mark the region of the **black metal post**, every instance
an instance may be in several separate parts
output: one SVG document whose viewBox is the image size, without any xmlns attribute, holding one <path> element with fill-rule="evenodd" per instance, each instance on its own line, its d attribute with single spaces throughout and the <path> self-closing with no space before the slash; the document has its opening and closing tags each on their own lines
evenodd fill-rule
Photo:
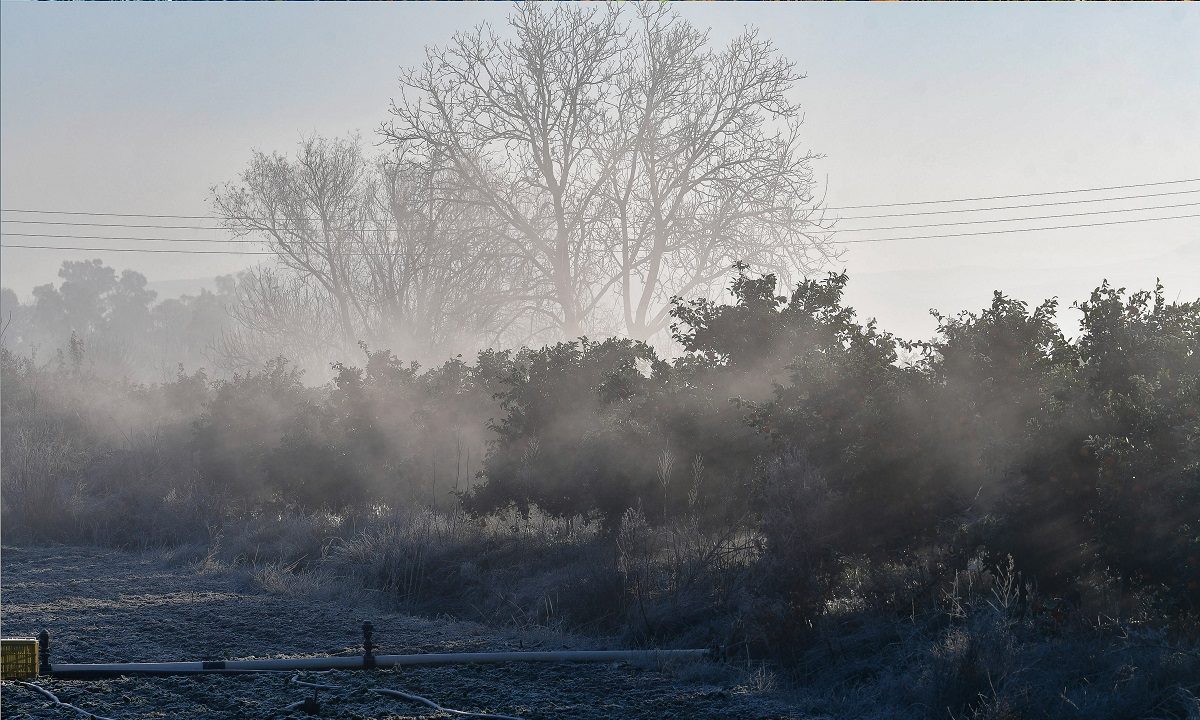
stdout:
<svg viewBox="0 0 1200 720">
<path fill-rule="evenodd" d="M 37 635 L 38 646 L 39 674 L 49 674 L 51 670 L 49 659 L 50 636 L 48 630 L 44 629 Z"/>
<path fill-rule="evenodd" d="M 373 624 L 369 621 L 365 621 L 362 626 L 364 655 L 363 656 L 363 668 L 373 668 L 377 665 L 373 652 L 375 645 L 373 642 Z"/>
</svg>

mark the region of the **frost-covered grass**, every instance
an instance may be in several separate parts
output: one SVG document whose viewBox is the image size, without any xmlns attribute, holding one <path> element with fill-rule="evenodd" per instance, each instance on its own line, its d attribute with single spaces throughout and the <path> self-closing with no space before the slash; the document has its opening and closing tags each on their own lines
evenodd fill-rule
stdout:
<svg viewBox="0 0 1200 720">
<path fill-rule="evenodd" d="M 244 587 L 283 597 L 500 626 L 527 647 L 604 645 L 721 647 L 725 660 L 663 668 L 669 678 L 723 688 L 722 692 L 782 698 L 804 718 L 1179 718 L 1200 719 L 1200 621 L 1185 615 L 1168 619 L 1156 614 L 1152 598 L 1132 598 L 1100 583 L 1077 606 L 1062 606 L 1029 587 L 1022 598 L 1016 568 L 973 561 L 957 572 L 947 571 L 928 597 L 917 592 L 917 568 L 848 560 L 820 614 L 806 628 L 793 627 L 797 611 L 773 590 L 764 589 L 758 539 L 743 534 L 703 531 L 686 521 L 653 528 L 632 512 L 611 532 L 581 521 L 514 514 L 482 521 L 436 512 L 400 512 L 379 507 L 353 517 L 314 513 L 261 517 L 211 530 L 210 538 L 161 550 L 163 558 L 200 576 L 240 577 Z"/>
<path fill-rule="evenodd" d="M 847 564 L 845 590 L 802 636 L 786 635 L 776 623 L 788 608 L 754 588 L 755 543 L 752 538 L 712 537 L 686 526 L 650 528 L 631 516 L 611 538 L 593 525 L 517 515 L 480 523 L 437 513 L 401 514 L 379 512 L 362 517 L 297 516 L 230 530 L 202 555 L 197 548 L 180 556 L 203 567 L 240 568 L 255 585 L 272 593 L 368 601 L 419 615 L 468 619 L 507 627 L 537 644 L 582 636 L 596 642 L 632 645 L 723 646 L 724 662 L 670 667 L 668 673 L 683 680 L 724 685 L 731 692 L 784 696 L 808 718 L 1200 718 L 1200 625 L 1185 619 L 1166 623 L 1141 610 L 1113 619 L 1117 608 L 1096 592 L 1082 608 L 1062 606 L 1030 589 L 1023 598 L 1013 566 L 989 567 L 975 561 L 937 588 L 935 601 L 906 613 L 880 603 L 881 584 L 901 588 L 909 580 L 900 568 Z M 794 642 L 781 653 L 783 636 Z"/>
<path fill-rule="evenodd" d="M 52 636 L 52 658 L 58 662 L 155 661 L 359 654 L 359 622 L 372 619 L 380 653 L 442 652 L 590 647 L 593 640 L 570 646 L 565 638 L 488 628 L 477 623 L 417 617 L 360 604 L 348 596 L 329 603 L 289 587 L 273 594 L 254 587 L 254 575 L 210 562 L 202 574 L 183 564 L 164 562 L 166 553 L 127 553 L 104 548 L 4 546 L 4 632 L 25 636 L 48 626 Z M 305 678 L 344 687 L 345 692 L 321 693 L 322 717 L 370 719 L 432 717 L 428 708 L 372 692 L 371 688 L 404 690 L 465 711 L 502 713 L 534 720 L 623 718 L 653 720 L 664 717 L 757 719 L 800 718 L 790 706 L 769 695 L 728 691 L 741 681 L 738 675 L 688 679 L 686 668 L 600 664 L 522 663 L 501 665 L 461 665 L 335 672 Z M 101 715 L 126 720 L 144 718 L 269 719 L 310 717 L 282 709 L 312 693 L 288 681 L 292 673 L 243 675 L 74 679 L 43 677 L 38 681 L 64 700 Z M 3 717 L 57 720 L 68 716 L 33 691 L 4 682 Z"/>
</svg>

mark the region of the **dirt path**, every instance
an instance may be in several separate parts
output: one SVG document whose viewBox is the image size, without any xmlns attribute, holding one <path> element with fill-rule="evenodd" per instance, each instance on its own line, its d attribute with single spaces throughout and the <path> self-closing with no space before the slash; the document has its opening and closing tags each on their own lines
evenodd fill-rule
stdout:
<svg viewBox="0 0 1200 720">
<path fill-rule="evenodd" d="M 2 626 L 4 636 L 29 636 L 46 626 L 52 634 L 52 661 L 75 662 L 198 660 L 359 653 L 361 621 L 372 620 L 380 653 L 511 649 L 529 643 L 470 623 L 415 618 L 309 599 L 263 594 L 232 573 L 200 574 L 168 564 L 158 557 L 97 549 L 61 548 L 4 548 L 2 554 Z M 500 666 L 452 666 L 309 675 L 307 679 L 344 686 L 346 691 L 324 699 L 321 718 L 449 718 L 405 700 L 386 698 L 366 690 L 371 687 L 399 689 L 425 696 L 449 708 L 536 718 L 791 718 L 800 716 L 783 704 L 742 687 L 682 680 L 696 671 L 614 665 L 550 665 L 516 664 Z M 309 716 L 280 709 L 305 697 L 307 693 L 278 675 L 264 675 L 68 680 L 42 679 L 41 683 L 64 700 L 115 720 L 138 718 L 272 718 Z M 32 690 L 4 682 L 0 711 L 4 718 L 72 718 L 76 714 L 54 706 Z"/>
</svg>

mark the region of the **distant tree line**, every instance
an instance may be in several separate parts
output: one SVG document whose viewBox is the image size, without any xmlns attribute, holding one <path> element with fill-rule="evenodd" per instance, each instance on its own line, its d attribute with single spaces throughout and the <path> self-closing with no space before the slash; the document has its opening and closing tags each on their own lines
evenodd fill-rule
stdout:
<svg viewBox="0 0 1200 720">
<path fill-rule="evenodd" d="M 47 283 L 33 288 L 31 300 L 23 303 L 11 289 L 0 289 L 0 339 L 6 351 L 32 359 L 36 363 L 54 363 L 77 366 L 86 363 L 89 374 L 109 378 L 159 382 L 172 380 L 182 365 L 192 369 L 220 365 L 220 359 L 211 352 L 219 338 L 234 329 L 228 309 L 237 296 L 237 279 L 229 275 L 214 279 L 214 289 L 159 301 L 142 274 L 127 269 L 120 273 L 98 260 L 64 262 L 59 271 L 60 284 Z"/>
</svg>

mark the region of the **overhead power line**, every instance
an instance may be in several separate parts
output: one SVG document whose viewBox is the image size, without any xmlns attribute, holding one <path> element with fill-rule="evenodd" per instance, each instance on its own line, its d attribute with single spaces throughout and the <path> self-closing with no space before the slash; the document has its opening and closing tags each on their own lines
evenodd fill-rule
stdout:
<svg viewBox="0 0 1200 720">
<path fill-rule="evenodd" d="M 1190 202 L 1153 206 L 1089 211 L 1009 218 L 988 219 L 866 228 L 855 228 L 832 230 L 838 233 L 854 233 L 909 229 L 1002 223 L 1136 212 L 1197 206 L 1200 202 Z M 144 224 L 140 225 L 59 221 L 2 220 L 6 223 L 80 227 L 110 227 L 134 229 L 138 228 L 158 230 L 193 229 L 222 229 L 199 226 L 179 226 Z M 3 234 L 24 237 L 36 237 L 133 240 L 146 239 L 180 242 L 234 242 L 257 243 L 268 241 L 239 239 L 235 240 L 164 238 L 147 238 L 122 236 L 27 233 L 10 231 Z"/>
<path fill-rule="evenodd" d="M 887 213 L 835 218 L 841 220 L 851 220 L 951 214 L 977 212 L 1070 205 L 1111 201 L 1171 196 L 1198 193 L 1200 189 L 1193 189 L 1150 194 L 1119 196 L 1104 198 L 1074 200 L 1010 205 L 979 208 L 971 208 L 895 213 Z"/>
<path fill-rule="evenodd" d="M 836 230 L 838 234 L 876 231 L 925 228 L 1013 222 L 1099 215 L 1188 207 L 1200 206 L 1200 202 L 1182 203 L 1136 208 L 1105 210 L 1088 211 L 1076 213 L 1064 213 L 1013 218 L 990 219 L 897 226 L 866 228 L 853 228 Z"/>
<path fill-rule="evenodd" d="M 229 228 L 207 225 L 177 225 L 141 224 L 65 221 L 27 220 L 10 220 L 6 219 L 2 222 L 17 224 L 33 225 L 76 226 L 99 227 L 109 227 L 131 229 L 139 228 L 181 230 L 202 230 L 229 231 Z M 265 228 L 272 230 L 279 228 Z"/>
<path fill-rule="evenodd" d="M 11 208 L 3 208 L 2 212 L 29 214 L 68 215 L 75 215 L 109 217 L 130 217 L 164 219 L 224 219 L 220 216 L 208 215 L 149 214 L 140 213 L 97 212 L 57 210 L 23 209 Z M 263 218 L 248 218 L 256 220 L 263 220 Z"/>
<path fill-rule="evenodd" d="M 0 248 L 7 249 L 11 248 L 71 251 L 98 252 L 145 253 L 198 254 L 231 255 L 274 255 L 274 253 L 265 251 L 243 251 L 221 250 L 189 249 L 126 248 L 96 247 L 79 247 L 15 244 L 4 243 Z"/>
<path fill-rule="evenodd" d="M 1200 213 L 1164 217 L 1120 220 L 1081 224 L 1073 224 L 1027 228 L 1018 228 L 946 234 L 850 240 L 838 241 L 830 241 L 834 244 L 851 244 L 939 238 L 961 237 L 1052 230 L 1105 226 L 1135 223 L 1171 220 L 1200 217 Z"/>
<path fill-rule="evenodd" d="M 1092 223 L 1072 224 L 1026 228 L 1015 228 L 957 233 L 848 240 L 832 240 L 830 244 L 849 244 L 872 243 L 989 235 L 1119 225 L 1144 222 L 1167 221 L 1200 217 L 1200 213 L 1173 216 L 1119 220 Z M 192 254 L 269 255 L 276 253 L 268 251 L 245 251 L 223 250 L 186 249 L 122 248 L 50 246 L 46 245 L 4 244 L 3 247 L 10 248 L 57 250 L 165 253 Z M 390 253 L 370 253 L 352 252 L 345 254 L 351 256 L 384 256 Z M 161 238 L 128 238 L 149 241 L 178 241 L 177 239 Z M 88 239 L 84 236 L 63 236 L 84 239 Z"/>
<path fill-rule="evenodd" d="M 43 233 L 17 233 L 5 231 L 0 234 L 6 237 L 26 237 L 68 239 L 136 241 L 194 243 L 226 243 L 264 245 L 269 242 L 265 240 L 257 240 L 240 238 L 224 239 L 178 238 L 160 237 L 117 236 Z M 298 246 L 306 243 L 297 242 Z"/>
<path fill-rule="evenodd" d="M 1090 192 L 1191 183 L 1200 181 L 1199 178 L 1144 183 L 1084 188 L 989 196 L 890 203 L 831 207 L 826 209 L 860 209 L 882 207 L 891 207 L 958 202 L 978 201 L 1054 195 L 1072 193 Z"/>
<path fill-rule="evenodd" d="M 1200 188 L 1195 189 L 1093 198 L 975 208 L 968 208 L 852 216 L 842 216 L 836 219 L 847 220 L 989 211 L 1090 203 L 1170 196 L 1200 192 Z M 986 197 L 920 201 L 884 204 L 814 208 L 823 211 L 832 210 L 906 206 L 1027 197 L 1173 184 L 1200 182 L 1200 179 L 1191 179 L 1106 187 L 1055 191 L 1051 192 L 1004 195 Z M 3 208 L 2 212 L 20 214 L 160 219 L 199 220 L 228 220 L 222 216 L 212 215 L 157 214 L 143 213 L 97 212 L 70 210 Z M 171 229 L 200 229 L 223 230 L 228 228 L 208 226 L 171 226 Z M 268 222 L 273 218 L 245 217 L 241 221 Z M 11 221 L 16 222 L 37 222 L 47 224 L 52 221 Z M 305 217 L 307 221 L 318 222 L 319 218 Z M 126 226 L 122 224 L 111 224 L 115 227 Z"/>
</svg>

